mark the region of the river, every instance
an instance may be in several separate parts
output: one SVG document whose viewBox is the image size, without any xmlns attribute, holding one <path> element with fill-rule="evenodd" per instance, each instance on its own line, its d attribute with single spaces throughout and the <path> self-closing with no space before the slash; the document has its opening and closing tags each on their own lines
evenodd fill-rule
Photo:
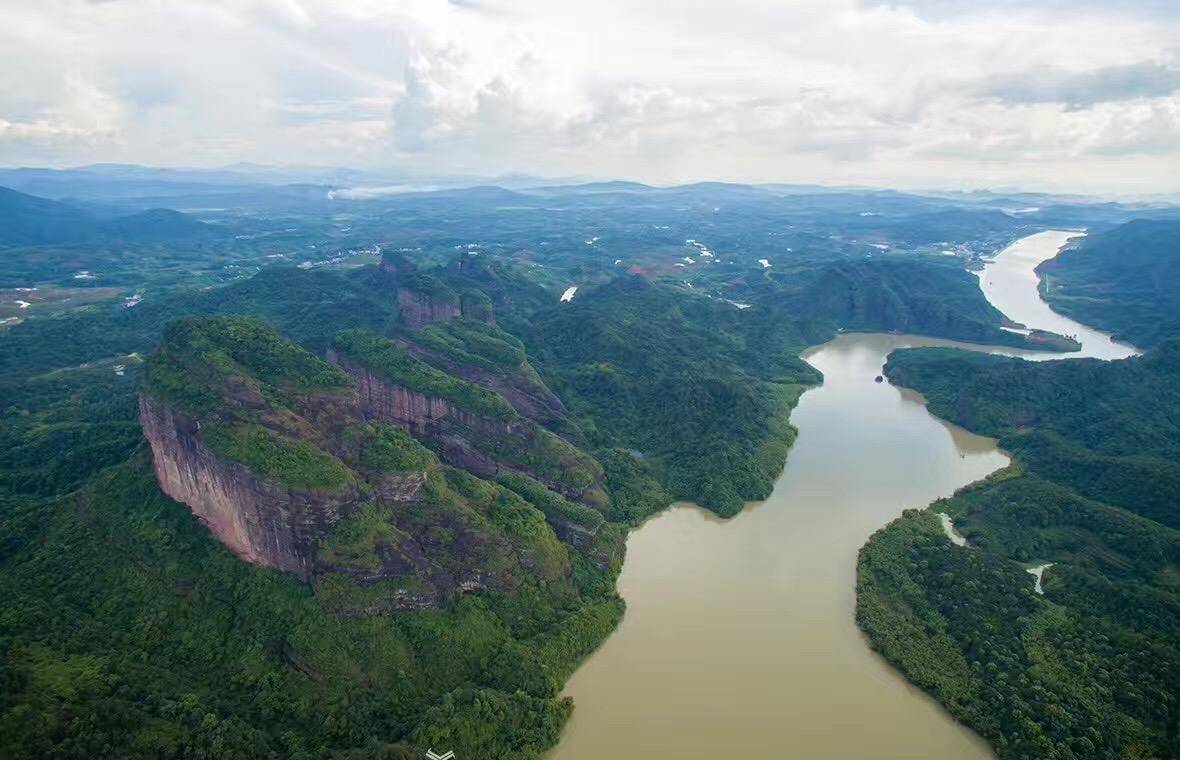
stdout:
<svg viewBox="0 0 1180 760">
<path fill-rule="evenodd" d="M 977 436 L 930 416 L 918 394 L 875 381 L 889 352 L 899 347 L 963 345 L 924 337 L 871 334 L 844 334 L 802 356 L 825 374 L 823 385 L 805 392 L 791 418 L 800 434 L 770 497 L 726 521 L 690 504 L 678 504 L 632 532 L 619 588 L 629 607 L 616 633 L 571 677 L 565 693 L 575 699 L 575 712 L 550 760 L 713 760 L 724 757 L 943 760 L 993 757 L 989 747 L 873 653 L 854 622 L 856 554 L 870 535 L 907 508 L 920 507 L 1008 463 L 992 439 Z M 1022 276 L 1076 233 L 1050 232 L 1024 238 L 1000 253 L 980 276 L 985 295 L 1017 322 L 1079 336 L 1085 356 L 1119 352 L 1108 337 L 1049 312 L 1055 321 L 1043 323 L 1035 277 Z M 1032 290 L 1020 298 L 1008 289 Z"/>
<path fill-rule="evenodd" d="M 1082 351 L 1071 355 L 1108 359 L 1120 359 L 1139 354 L 1135 347 L 1112 340 L 1109 334 L 1091 328 L 1053 311 L 1040 296 L 1035 268 L 1040 262 L 1053 257 L 1070 238 L 1085 234 L 1074 231 L 1047 231 L 1023 238 L 1005 249 L 986 265 L 980 274 L 981 288 L 989 301 L 1010 318 L 1025 325 L 1075 337 L 1082 345 Z"/>
</svg>

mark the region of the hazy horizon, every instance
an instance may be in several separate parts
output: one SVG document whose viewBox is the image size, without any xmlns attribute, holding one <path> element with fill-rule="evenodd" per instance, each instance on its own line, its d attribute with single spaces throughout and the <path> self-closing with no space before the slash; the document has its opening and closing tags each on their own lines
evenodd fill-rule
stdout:
<svg viewBox="0 0 1180 760">
<path fill-rule="evenodd" d="M 965 3 L 959 2 L 844 0 L 743 0 L 722 5 L 691 0 L 659 8 L 613 0 L 597 3 L 484 0 L 349 0 L 329 4 L 292 0 L 243 0 L 165 5 L 134 0 L 50 0 L 0 7 L 0 37 L 6 65 L 0 71 L 0 165 L 63 167 L 102 162 L 213 167 L 240 162 L 370 167 L 433 175 L 623 178 L 663 185 L 703 180 L 873 186 L 911 190 L 1003 187 L 1109 196 L 1180 194 L 1180 8 L 1157 0 Z"/>
<path fill-rule="evenodd" d="M 80 172 L 104 169 L 111 171 L 121 168 L 159 172 L 218 174 L 240 172 L 245 181 L 251 171 L 271 173 L 271 184 L 317 184 L 357 190 L 356 198 L 368 198 L 391 195 L 504 185 L 511 190 L 526 190 L 552 186 L 571 186 L 597 184 L 638 184 L 657 189 L 666 189 L 703 184 L 729 184 L 756 187 L 814 187 L 825 191 L 874 192 L 893 192 L 917 195 L 1030 195 L 1083 199 L 1089 201 L 1138 202 L 1180 204 L 1180 192 L 1074 192 L 1046 187 L 1011 185 L 980 186 L 947 184 L 941 186 L 916 184 L 912 186 L 795 180 L 790 178 L 762 181 L 725 180 L 706 176 L 671 182 L 645 182 L 628 176 L 551 176 L 511 171 L 495 175 L 455 173 L 436 174 L 407 171 L 398 167 L 367 167 L 336 165 L 267 164 L 244 161 L 224 164 L 192 165 L 144 164 L 97 161 L 89 164 L 52 166 L 38 165 L 0 164 L 0 171 L 35 171 Z M 332 173 L 342 173 L 356 177 L 353 182 L 330 181 Z"/>
</svg>

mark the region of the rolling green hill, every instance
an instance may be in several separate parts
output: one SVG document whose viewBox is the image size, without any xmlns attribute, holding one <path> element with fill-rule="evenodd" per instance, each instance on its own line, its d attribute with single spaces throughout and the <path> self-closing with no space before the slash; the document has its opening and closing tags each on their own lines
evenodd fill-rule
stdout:
<svg viewBox="0 0 1180 760">
<path fill-rule="evenodd" d="M 1180 331 L 1180 221 L 1137 220 L 1084 238 L 1078 244 L 1038 267 L 1044 296 L 1055 309 L 1087 324 L 1094 325 L 1138 346 L 1151 347 Z"/>
</svg>

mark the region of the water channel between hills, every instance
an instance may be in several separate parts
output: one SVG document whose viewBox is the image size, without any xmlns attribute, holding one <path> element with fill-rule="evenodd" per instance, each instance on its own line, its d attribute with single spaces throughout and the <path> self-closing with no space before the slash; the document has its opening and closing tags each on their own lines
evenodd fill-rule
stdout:
<svg viewBox="0 0 1180 760">
<path fill-rule="evenodd" d="M 905 346 L 955 346 L 1006 353 L 1014 352 L 915 336 L 844 334 L 803 354 L 805 359 L 824 373 L 824 384 L 805 393 L 790 418 L 800 433 L 771 496 L 726 521 L 690 504 L 676 505 L 632 532 L 619 588 L 629 607 L 621 626 L 569 681 L 565 693 L 575 699 L 575 712 L 550 760 L 713 760 L 724 757 L 942 760 L 992 757 L 989 747 L 871 651 L 854 621 L 856 553 L 871 534 L 908 508 L 922 506 L 1005 465 L 1009 459 L 989 440 L 931 417 L 918 394 L 874 381 L 890 351 Z M 1018 323 L 1078 336 L 1084 350 L 1070 355 L 1120 359 L 1134 350 L 1050 311 L 1038 295 L 1032 269 L 1077 233 L 1050 231 L 1023 238 L 1001 252 L 980 274 L 987 298 Z"/>
</svg>

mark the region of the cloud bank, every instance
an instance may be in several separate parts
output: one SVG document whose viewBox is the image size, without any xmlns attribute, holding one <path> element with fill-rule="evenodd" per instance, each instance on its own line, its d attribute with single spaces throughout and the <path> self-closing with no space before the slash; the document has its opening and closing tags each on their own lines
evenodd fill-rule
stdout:
<svg viewBox="0 0 1180 760">
<path fill-rule="evenodd" d="M 417 174 L 526 172 L 676 182 L 702 179 L 855 182 L 909 186 L 971 187 L 1000 184 L 1104 192 L 1177 192 L 1180 188 L 1180 16 L 1173 1 L 1036 0 L 873 2 L 865 0 L 680 0 L 659 4 L 612 0 L 215 0 L 163 2 L 159 0 L 8 0 L 0 11 L 0 163 L 66 165 L 100 161 L 214 165 L 240 161 L 400 168 Z"/>
</svg>

